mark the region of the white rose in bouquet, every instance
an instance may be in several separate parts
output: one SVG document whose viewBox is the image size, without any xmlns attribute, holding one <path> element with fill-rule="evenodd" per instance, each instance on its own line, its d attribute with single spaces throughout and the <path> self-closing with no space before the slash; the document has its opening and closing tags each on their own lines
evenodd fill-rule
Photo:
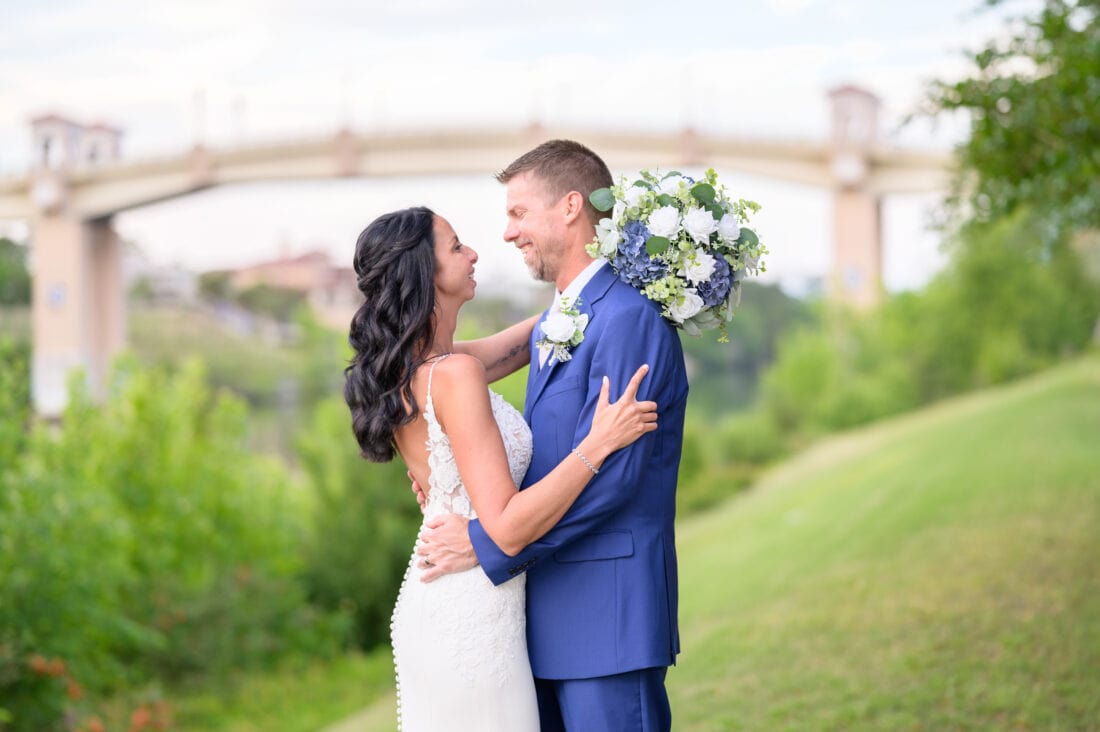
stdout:
<svg viewBox="0 0 1100 732">
<path fill-rule="evenodd" d="M 685 262 L 684 266 L 678 273 L 694 284 L 699 284 L 708 281 L 713 273 L 716 261 L 714 256 L 705 252 L 700 249 L 695 249 L 692 257 Z"/>
<path fill-rule="evenodd" d="M 681 183 L 687 184 L 687 180 L 681 176 L 671 176 L 661 181 L 659 188 L 660 193 L 674 196 L 678 195 Z"/>
<path fill-rule="evenodd" d="M 657 209 L 650 214 L 647 224 L 649 230 L 652 235 L 666 238 L 671 240 L 681 231 L 681 218 L 678 209 L 672 206 L 664 206 Z"/>
<path fill-rule="evenodd" d="M 697 314 L 703 309 L 704 303 L 702 299 L 693 288 L 687 288 L 684 292 L 682 302 L 674 302 L 669 305 L 669 311 L 671 316 L 677 323 L 681 323 Z"/>
<path fill-rule="evenodd" d="M 696 244 L 705 244 L 718 227 L 718 223 L 714 218 L 711 212 L 703 208 L 693 207 L 686 212 L 683 221 L 683 226 Z"/>
<path fill-rule="evenodd" d="M 740 227 L 737 219 L 733 214 L 726 213 L 718 223 L 717 228 L 718 233 L 722 240 L 728 243 L 736 241 L 740 236 Z"/>
<path fill-rule="evenodd" d="M 648 191 L 648 189 L 638 186 L 631 186 L 626 189 L 623 195 L 625 204 L 627 208 L 634 208 L 638 207 L 641 199 Z"/>
</svg>

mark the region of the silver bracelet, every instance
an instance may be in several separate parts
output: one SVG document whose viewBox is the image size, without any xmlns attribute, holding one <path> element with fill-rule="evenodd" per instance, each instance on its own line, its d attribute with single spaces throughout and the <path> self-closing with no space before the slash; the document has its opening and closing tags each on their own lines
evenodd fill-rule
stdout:
<svg viewBox="0 0 1100 732">
<path fill-rule="evenodd" d="M 594 475 L 598 475 L 599 471 L 578 449 L 574 448 L 571 452 L 576 455 Z"/>
</svg>

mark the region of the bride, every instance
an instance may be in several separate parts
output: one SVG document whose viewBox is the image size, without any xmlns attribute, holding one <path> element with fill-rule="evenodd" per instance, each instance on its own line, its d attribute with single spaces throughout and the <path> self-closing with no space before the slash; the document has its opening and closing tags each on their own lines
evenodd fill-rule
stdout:
<svg viewBox="0 0 1100 732">
<path fill-rule="evenodd" d="M 647 367 L 639 367 L 619 401 L 609 404 L 606 378 L 589 433 L 555 470 L 521 493 L 517 489 L 531 460 L 531 432 L 520 413 L 486 385 L 529 363 L 528 341 L 537 316 L 482 340 L 463 343 L 453 342 L 459 308 L 474 296 L 476 252 L 461 243 L 448 222 L 422 206 L 382 215 L 367 227 L 357 241 L 354 265 L 366 301 L 352 319 L 349 340 L 355 352 L 346 373 L 345 397 L 351 409 L 354 432 L 364 457 L 373 461 L 391 461 L 396 449 L 419 484 L 429 486 L 424 521 L 444 513 L 479 518 L 495 544 L 513 554 L 547 532 L 565 513 L 609 454 L 657 428 L 655 402 L 634 400 Z M 399 727 L 407 732 L 454 730 L 518 732 L 539 730 L 537 702 L 527 654 L 525 631 L 525 574 L 495 587 L 479 568 L 445 576 L 429 584 L 419 581 L 421 570 L 411 558 L 394 610 L 391 631 L 397 679 Z"/>
</svg>

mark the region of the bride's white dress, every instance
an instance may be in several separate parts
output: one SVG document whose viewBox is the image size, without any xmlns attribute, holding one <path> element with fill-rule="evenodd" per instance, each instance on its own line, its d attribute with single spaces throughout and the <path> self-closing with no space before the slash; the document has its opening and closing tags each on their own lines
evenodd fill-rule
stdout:
<svg viewBox="0 0 1100 732">
<path fill-rule="evenodd" d="M 423 584 L 415 551 L 409 563 L 394 609 L 391 631 L 397 682 L 398 727 L 405 732 L 519 732 L 539 730 L 536 696 L 527 653 L 525 629 L 525 575 L 521 575 L 495 587 L 478 567 Z M 427 421 L 430 475 L 424 521 L 448 512 L 471 518 L 477 517 L 461 479 L 448 438 L 436 418 L 431 393 L 432 364 L 430 371 L 424 416 Z M 490 391 L 491 407 L 503 440 L 512 477 L 518 487 L 525 474 L 532 454 L 531 431 L 520 413 L 495 392 Z"/>
</svg>

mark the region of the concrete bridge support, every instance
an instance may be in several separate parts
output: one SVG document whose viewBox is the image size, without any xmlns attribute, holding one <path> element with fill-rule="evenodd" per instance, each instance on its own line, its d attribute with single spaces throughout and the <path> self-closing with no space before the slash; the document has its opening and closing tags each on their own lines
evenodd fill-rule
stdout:
<svg viewBox="0 0 1100 732">
<path fill-rule="evenodd" d="M 81 370 L 93 394 L 101 395 L 112 358 L 120 352 L 126 341 L 125 290 L 122 272 L 121 244 L 108 217 L 86 221 L 77 216 L 62 213 L 39 215 L 32 222 L 34 257 L 32 337 L 33 341 L 32 377 L 32 397 L 38 413 L 56 417 L 68 402 L 67 381 L 73 369 Z"/>
</svg>

